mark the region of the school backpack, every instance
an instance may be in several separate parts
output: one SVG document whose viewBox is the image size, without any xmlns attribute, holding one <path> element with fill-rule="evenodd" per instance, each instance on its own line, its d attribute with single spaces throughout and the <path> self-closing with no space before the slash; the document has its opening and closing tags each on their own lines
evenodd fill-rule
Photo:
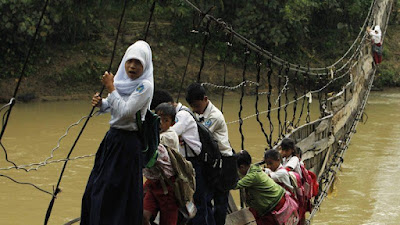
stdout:
<svg viewBox="0 0 400 225">
<path fill-rule="evenodd" d="M 314 197 L 318 195 L 319 187 L 316 174 L 311 171 L 307 170 L 304 165 L 301 164 L 300 166 L 302 174 L 305 184 L 303 184 L 307 186 L 307 197 L 310 198 Z"/>
<path fill-rule="evenodd" d="M 158 152 L 158 146 L 160 142 L 160 137 L 159 133 L 160 125 L 160 120 L 159 116 L 148 109 L 146 112 L 145 119 L 143 122 L 141 119 L 141 114 L 140 109 L 136 114 L 136 120 L 139 132 L 144 148 L 142 151 L 143 157 L 143 167 L 149 168 L 153 167 L 157 160 Z"/>
<path fill-rule="evenodd" d="M 207 174 L 206 178 L 209 185 L 213 186 L 217 182 L 220 172 L 222 168 L 222 156 L 219 150 L 218 141 L 214 137 L 212 133 L 202 122 L 198 121 L 192 112 L 185 108 L 180 109 L 192 114 L 191 115 L 196 122 L 198 130 L 200 141 L 202 145 L 201 151 L 199 155 L 193 152 L 200 160 L 205 165 L 204 170 L 204 174 Z"/>
<path fill-rule="evenodd" d="M 311 171 L 307 170 L 304 165 L 301 164 L 300 166 L 302 174 L 303 179 L 304 193 L 305 199 L 307 204 L 305 205 L 307 206 L 306 210 L 310 212 L 311 212 L 312 208 L 311 202 L 311 198 L 317 195 L 318 194 L 319 184 L 318 184 L 316 175 Z"/>
<path fill-rule="evenodd" d="M 170 158 L 172 168 L 176 173 L 175 183 L 171 183 L 171 180 L 167 179 L 164 173 L 160 169 L 162 177 L 165 181 L 169 183 L 173 188 L 178 205 L 180 211 L 186 219 L 193 218 L 195 215 L 197 210 L 193 202 L 193 195 L 195 191 L 196 184 L 195 177 L 195 172 L 191 162 L 187 160 L 177 151 L 168 147 L 169 146 L 164 146 L 166 149 Z"/>
</svg>

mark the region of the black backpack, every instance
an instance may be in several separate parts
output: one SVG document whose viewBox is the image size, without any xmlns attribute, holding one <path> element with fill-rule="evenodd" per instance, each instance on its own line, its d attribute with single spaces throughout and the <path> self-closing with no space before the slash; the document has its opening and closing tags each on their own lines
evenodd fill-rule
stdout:
<svg viewBox="0 0 400 225">
<path fill-rule="evenodd" d="M 205 171 L 207 181 L 212 185 L 216 182 L 219 176 L 222 166 L 222 156 L 219 150 L 218 141 L 214 137 L 210 130 L 203 124 L 197 120 L 193 113 L 189 109 L 182 108 L 182 110 L 189 112 L 192 116 L 196 122 L 202 147 L 200 154 L 198 155 L 192 150 L 193 153 L 197 156 L 200 161 L 204 163 L 204 173 Z"/>
<path fill-rule="evenodd" d="M 139 132 L 143 145 L 144 149 L 142 150 L 143 158 L 143 167 L 150 168 L 154 165 L 157 160 L 158 154 L 158 146 L 160 142 L 160 137 L 159 133 L 160 125 L 160 117 L 156 114 L 149 110 L 146 110 L 145 121 L 141 121 L 141 114 L 140 109 L 136 114 L 136 120 L 138 127 Z"/>
</svg>

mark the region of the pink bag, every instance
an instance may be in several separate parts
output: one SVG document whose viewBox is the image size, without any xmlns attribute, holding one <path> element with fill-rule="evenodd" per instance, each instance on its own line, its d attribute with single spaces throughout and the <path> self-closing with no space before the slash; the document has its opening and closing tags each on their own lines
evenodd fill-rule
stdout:
<svg viewBox="0 0 400 225">
<path fill-rule="evenodd" d="M 279 225 L 297 225 L 299 221 L 299 216 L 297 211 L 298 209 L 298 205 L 294 199 L 286 192 L 284 198 L 285 198 L 285 202 L 282 208 L 277 211 L 273 211 L 272 214 L 275 218 Z"/>
</svg>

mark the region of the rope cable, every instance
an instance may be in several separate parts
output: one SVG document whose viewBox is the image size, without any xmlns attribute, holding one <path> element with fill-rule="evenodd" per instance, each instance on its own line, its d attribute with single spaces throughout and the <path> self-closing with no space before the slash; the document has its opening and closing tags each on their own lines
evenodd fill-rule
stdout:
<svg viewBox="0 0 400 225">
<path fill-rule="evenodd" d="M 318 74 L 310 71 L 324 71 L 326 67 L 330 68 L 333 67 L 343 60 L 355 45 L 360 37 L 356 38 L 354 43 L 342 57 L 338 61 L 331 65 L 321 68 L 311 68 L 297 65 L 297 64 L 290 63 L 273 55 L 272 53 L 262 48 L 244 37 L 232 29 L 232 27 L 230 26 L 220 18 L 217 19 L 211 15 L 203 12 L 191 2 L 189 0 L 185 0 L 186 3 L 195 10 L 210 20 L 214 21 L 216 23 L 225 30 L 225 31 L 234 35 L 234 37 L 244 44 L 250 49 L 260 54 L 272 59 L 275 64 L 281 65 L 290 65 L 290 70 L 295 71 L 304 72 L 309 71 L 309 75 L 318 75 Z M 369 12 L 366 18 L 371 18 L 373 6 L 376 0 L 371 3 Z M 349 64 L 351 60 L 348 60 L 338 71 L 342 70 Z M 359 34 L 365 33 L 364 30 L 366 23 L 365 21 L 364 24 Z M 324 75 L 330 75 L 325 73 L 319 74 Z M 363 42 L 359 42 L 359 44 Z M 368 21 L 368 19 L 365 20 Z M 355 54 L 357 53 L 352 53 Z"/>
<path fill-rule="evenodd" d="M 50 217 L 51 213 L 55 200 L 56 197 L 60 190 L 59 191 L 59 186 L 61 182 L 62 178 L 68 162 L 68 160 L 66 161 L 64 162 L 54 193 L 47 210 L 44 222 L 44 225 L 47 225 L 48 221 Z M 108 70 L 109 72 L 111 69 L 116 50 L 119 34 L 121 29 L 121 25 L 123 20 L 128 0 L 124 0 L 124 4 L 119 23 L 113 49 L 111 58 Z M 69 158 L 73 151 L 78 141 L 84 130 L 90 119 L 91 118 L 95 108 L 95 106 L 93 106 L 88 116 L 72 146 L 66 158 L 66 159 L 70 159 Z M 100 97 L 105 88 L 104 84 L 99 95 Z"/>
</svg>

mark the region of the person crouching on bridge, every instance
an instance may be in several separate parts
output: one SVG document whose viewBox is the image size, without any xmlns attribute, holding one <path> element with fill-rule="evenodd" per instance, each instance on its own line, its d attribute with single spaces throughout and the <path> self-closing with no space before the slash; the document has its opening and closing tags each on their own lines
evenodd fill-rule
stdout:
<svg viewBox="0 0 400 225">
<path fill-rule="evenodd" d="M 298 217 L 296 209 L 297 203 L 287 195 L 283 188 L 272 180 L 262 169 L 259 165 L 251 164 L 251 156 L 247 151 L 243 150 L 238 154 L 237 165 L 239 173 L 244 176 L 237 184 L 236 189 L 244 188 L 246 195 L 246 202 L 249 207 L 249 209 L 255 218 L 258 225 L 275 225 L 284 224 L 286 220 L 290 224 L 298 224 Z M 291 210 L 289 212 L 285 210 Z"/>
<path fill-rule="evenodd" d="M 82 225 L 92 225 L 105 224 L 110 225 L 133 224 L 138 225 L 142 224 L 143 212 L 143 178 L 142 173 L 143 159 L 142 154 L 143 144 L 139 138 L 138 127 L 136 121 L 136 114 L 139 110 L 143 121 L 147 110 L 150 106 L 154 88 L 152 54 L 150 46 L 145 41 L 137 41 L 126 50 L 115 76 L 107 72 L 103 74 L 102 82 L 110 94 L 107 98 L 102 99 L 97 92 L 92 99 L 92 105 L 100 108 L 100 112 L 111 112 L 110 127 L 98 149 L 93 167 L 82 199 L 81 220 Z"/>
<path fill-rule="evenodd" d="M 382 42 L 382 33 L 379 25 L 377 25 L 372 31 L 370 27 L 367 27 L 367 31 L 370 36 L 371 36 L 373 46 L 372 44 L 372 47 L 373 57 L 375 64 L 380 64 L 382 61 L 382 55 L 383 51 Z"/>
</svg>

